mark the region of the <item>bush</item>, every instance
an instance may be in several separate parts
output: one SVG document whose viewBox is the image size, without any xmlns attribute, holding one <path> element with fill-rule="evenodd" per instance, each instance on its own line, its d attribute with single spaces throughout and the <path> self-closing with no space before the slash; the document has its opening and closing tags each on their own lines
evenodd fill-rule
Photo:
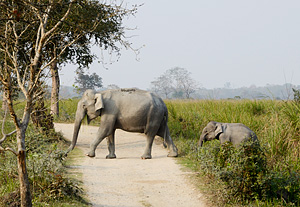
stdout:
<svg viewBox="0 0 300 207">
<path fill-rule="evenodd" d="M 62 141 L 62 137 L 53 131 L 48 131 L 47 135 L 42 133 L 30 125 L 26 133 L 27 155 L 27 167 L 32 194 L 33 204 L 37 206 L 43 205 L 39 203 L 47 203 L 59 200 L 83 200 L 81 196 L 83 192 L 79 182 L 66 176 L 66 169 L 64 166 L 64 154 Z M 16 157 L 11 153 L 0 153 L 0 184 L 0 206 L 18 206 L 20 198 L 19 195 L 19 184 L 18 179 Z M 9 146 L 13 146 L 14 137 L 9 137 L 9 140 L 5 141 L 5 144 Z"/>
<path fill-rule="evenodd" d="M 278 199 L 282 200 L 286 203 L 290 203 L 291 205 L 295 205 L 299 206 L 300 204 L 300 178 L 298 173 L 293 171 L 291 172 L 285 172 L 287 171 L 280 172 L 272 171 L 265 176 L 263 182 L 265 186 L 265 188 L 263 194 L 265 195 L 265 199 Z"/>
<path fill-rule="evenodd" d="M 228 142 L 224 144 L 218 149 L 214 155 L 215 157 L 215 164 L 219 167 L 219 171 L 216 173 L 221 180 L 226 184 L 230 193 L 234 196 L 239 196 L 244 200 L 258 198 L 262 199 L 263 194 L 264 184 L 261 179 L 266 175 L 267 171 L 266 164 L 266 157 L 264 151 L 260 145 L 256 142 L 249 141 L 244 143 L 239 147 L 235 147 L 230 143 Z"/>
<path fill-rule="evenodd" d="M 221 180 L 225 184 L 227 192 L 230 195 L 228 199 L 241 199 L 241 201 L 245 203 L 251 202 L 251 200 L 271 200 L 275 199 L 285 200 L 283 202 L 299 204 L 300 198 L 300 178 L 298 172 L 288 172 L 287 170 L 283 170 L 280 172 L 268 169 L 266 154 L 265 148 L 260 146 L 257 142 L 248 141 L 244 143 L 239 147 L 235 147 L 229 142 L 226 143 L 220 146 L 211 146 L 203 147 L 198 150 L 198 160 L 201 167 L 201 171 L 210 177 Z"/>
</svg>

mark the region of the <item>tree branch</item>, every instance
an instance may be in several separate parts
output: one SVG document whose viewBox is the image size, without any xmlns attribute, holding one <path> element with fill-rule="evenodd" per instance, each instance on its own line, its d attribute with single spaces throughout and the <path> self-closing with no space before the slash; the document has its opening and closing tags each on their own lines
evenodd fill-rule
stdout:
<svg viewBox="0 0 300 207">
<path fill-rule="evenodd" d="M 0 152 L 3 151 L 9 151 L 13 153 L 14 155 L 18 156 L 18 153 L 13 149 L 9 147 L 4 148 L 0 146 Z"/>
<path fill-rule="evenodd" d="M 5 134 L 4 131 L 5 120 L 7 115 L 7 110 L 8 106 L 7 105 L 4 116 L 2 123 L 2 133 L 3 137 L 0 141 L 0 146 L 6 139 L 6 138 L 10 136 L 16 132 L 16 130 L 13 131 L 8 134 Z"/>
</svg>

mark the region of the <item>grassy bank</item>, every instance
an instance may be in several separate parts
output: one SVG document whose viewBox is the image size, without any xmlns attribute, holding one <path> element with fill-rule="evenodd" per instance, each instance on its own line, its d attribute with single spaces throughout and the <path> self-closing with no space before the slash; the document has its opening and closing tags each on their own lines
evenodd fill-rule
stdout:
<svg viewBox="0 0 300 207">
<path fill-rule="evenodd" d="M 185 163 L 206 178 L 214 190 L 215 195 L 218 200 L 216 203 L 242 205 L 272 206 L 276 205 L 280 206 L 285 205 L 300 206 L 300 165 L 299 160 L 300 148 L 299 144 L 300 138 L 300 104 L 293 101 L 286 102 L 282 101 L 260 100 L 221 100 L 217 101 L 213 100 L 204 100 L 202 101 L 167 101 L 167 105 L 169 110 L 169 125 L 172 136 L 175 140 L 181 156 Z M 237 149 L 227 145 L 220 147 L 218 141 L 206 142 L 201 150 L 196 146 L 203 128 L 211 120 L 222 122 L 238 122 L 243 123 L 252 129 L 257 135 L 260 141 L 259 146 L 248 143 L 238 150 Z"/>
</svg>

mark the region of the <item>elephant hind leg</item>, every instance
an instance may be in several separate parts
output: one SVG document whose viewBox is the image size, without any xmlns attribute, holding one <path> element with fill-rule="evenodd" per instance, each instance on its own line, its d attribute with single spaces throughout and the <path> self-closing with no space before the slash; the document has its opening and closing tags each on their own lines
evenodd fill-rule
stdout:
<svg viewBox="0 0 300 207">
<path fill-rule="evenodd" d="M 152 146 L 154 138 L 154 135 L 153 135 L 149 133 L 146 134 L 147 139 L 146 146 L 144 153 L 141 157 L 141 159 L 150 159 L 152 158 L 151 154 Z"/>
<path fill-rule="evenodd" d="M 178 155 L 178 150 L 174 143 L 173 142 L 173 141 L 170 135 L 169 129 L 167 125 L 162 125 L 164 126 L 160 128 L 157 134 L 159 136 L 163 138 L 164 140 L 164 145 L 166 144 L 169 151 L 168 157 L 177 157 Z"/>
</svg>

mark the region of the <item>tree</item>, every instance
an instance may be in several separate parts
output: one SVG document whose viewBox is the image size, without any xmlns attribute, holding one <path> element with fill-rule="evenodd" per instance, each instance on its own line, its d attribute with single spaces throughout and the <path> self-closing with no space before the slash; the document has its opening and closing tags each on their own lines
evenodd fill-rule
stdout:
<svg viewBox="0 0 300 207">
<path fill-rule="evenodd" d="M 91 45 L 95 45 L 105 50 L 109 49 L 111 52 L 115 52 L 119 55 L 120 51 L 119 43 L 127 48 L 131 47 L 129 43 L 123 39 L 125 29 L 122 25 L 122 21 L 125 16 L 135 13 L 136 9 L 136 5 L 132 10 L 123 9 L 120 5 L 109 5 L 101 4 L 97 1 L 89 1 L 85 4 L 81 3 L 80 6 L 76 8 L 76 12 L 70 13 L 68 23 L 61 31 L 64 35 L 59 36 L 52 40 L 52 44 L 48 46 L 47 50 L 50 59 L 55 59 L 50 66 L 52 80 L 51 109 L 52 114 L 59 116 L 59 87 L 60 83 L 59 78 L 59 66 L 60 66 L 68 62 L 69 63 L 77 64 L 81 70 L 87 67 L 98 57 L 90 51 Z M 59 58 L 57 57 L 57 53 L 61 51 L 61 45 L 66 44 L 66 41 L 76 38 L 80 34 L 81 36 L 79 40 L 73 44 L 69 46 Z M 96 19 L 98 24 L 92 24 Z M 92 31 L 90 31 L 90 27 L 94 27 Z M 64 37 L 67 36 L 67 39 L 60 37 Z M 84 35 L 81 31 L 85 31 Z"/>
<path fill-rule="evenodd" d="M 195 92 L 198 87 L 198 86 L 197 82 L 193 79 L 191 77 L 191 72 L 183 68 L 177 67 L 170 69 L 167 71 L 170 77 L 172 77 L 175 81 L 174 87 L 177 95 L 181 93 L 184 94 L 185 98 L 189 99 L 191 94 Z"/>
<path fill-rule="evenodd" d="M 191 77 L 191 73 L 185 69 L 180 67 L 176 67 L 166 71 L 163 75 L 159 76 L 155 81 L 151 82 L 153 90 L 159 93 L 161 93 L 167 98 L 169 98 L 169 94 L 171 94 L 176 98 L 185 98 L 189 99 L 192 93 L 194 93 L 198 87 L 198 83 L 193 79 Z"/>
<path fill-rule="evenodd" d="M 170 99 L 169 94 L 171 94 L 174 90 L 172 86 L 173 81 L 172 80 L 170 76 L 169 77 L 166 73 L 161 76 L 157 78 L 156 79 L 156 80 L 151 82 L 152 86 L 153 86 L 152 89 L 153 90 L 157 93 L 162 93 L 166 99 Z"/>
<path fill-rule="evenodd" d="M 0 151 L 9 151 L 15 154 L 17 158 L 20 187 L 21 206 L 32 206 L 30 188 L 27 171 L 26 160 L 26 148 L 25 135 L 30 119 L 30 115 L 32 112 L 33 106 L 43 93 L 41 86 L 48 72 L 49 67 L 57 61 L 63 61 L 68 56 L 74 55 L 74 49 L 73 53 L 67 51 L 72 51 L 72 46 L 77 44 L 86 43 L 85 38 L 97 40 L 103 38 L 100 33 L 94 32 L 98 29 L 102 22 L 111 18 L 115 21 L 122 21 L 123 17 L 134 13 L 136 9 L 130 10 L 124 9 L 120 6 L 114 6 L 105 4 L 101 4 L 97 1 L 89 0 L 82 1 L 68 0 L 42 0 L 38 1 L 24 0 L 0 0 L 0 55 L 1 59 L 0 70 L 0 79 L 10 115 L 15 128 L 13 132 L 4 135 L 0 143 L 4 142 L 6 137 L 15 132 L 17 141 L 17 150 L 10 148 L 3 149 L 0 145 Z M 17 86 L 25 98 L 25 106 L 21 117 L 15 112 L 13 94 Z M 91 12 L 83 9 L 88 6 L 95 5 L 114 10 L 118 15 L 111 15 L 100 18 L 103 13 L 99 14 L 88 14 L 82 12 Z M 118 23 L 117 26 L 120 35 L 116 38 L 121 38 L 124 31 Z M 122 42 L 120 39 L 121 45 L 126 46 L 126 42 Z M 112 31 L 107 34 L 112 35 L 117 32 Z M 99 44 L 106 45 L 100 41 Z"/>
<path fill-rule="evenodd" d="M 102 87 L 102 78 L 100 77 L 95 73 L 91 74 L 92 75 L 86 74 L 85 75 L 83 70 L 78 70 L 77 73 L 77 77 L 75 78 L 75 82 L 74 84 L 78 91 L 79 92 L 81 93 L 88 89 L 97 89 Z"/>
</svg>

